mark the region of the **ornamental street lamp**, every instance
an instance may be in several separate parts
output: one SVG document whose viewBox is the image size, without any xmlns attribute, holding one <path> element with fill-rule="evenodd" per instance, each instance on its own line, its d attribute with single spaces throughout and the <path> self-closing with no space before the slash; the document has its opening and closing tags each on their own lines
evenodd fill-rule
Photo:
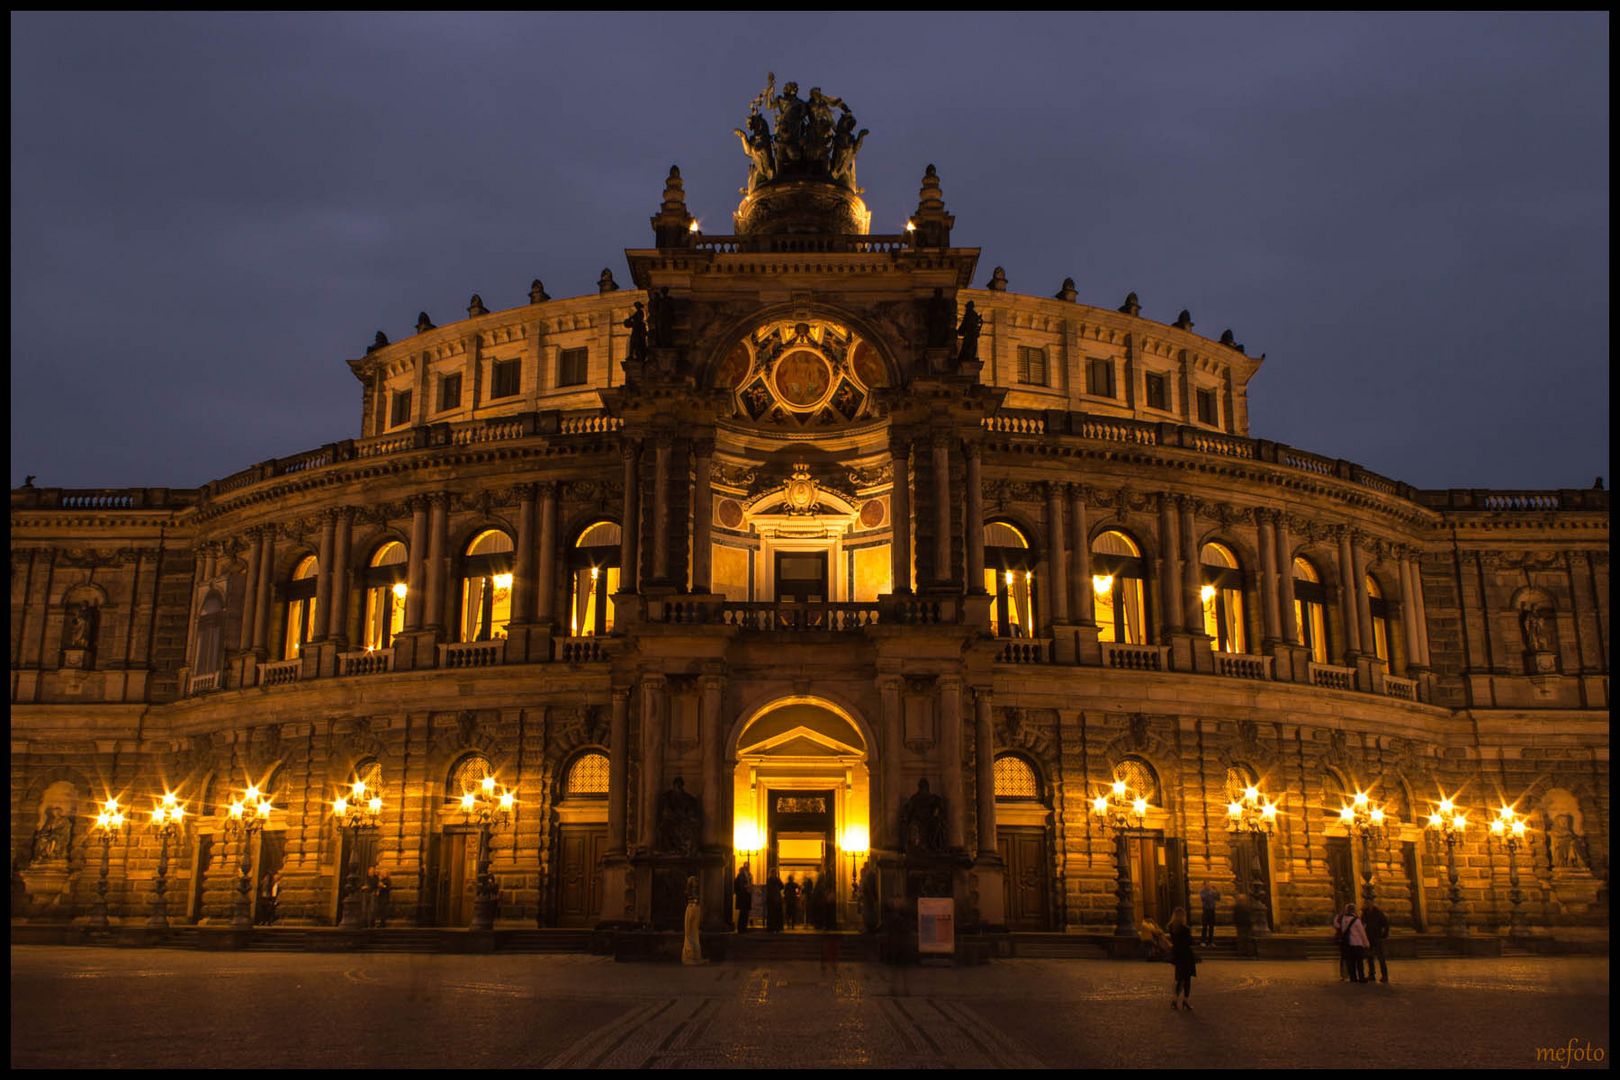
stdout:
<svg viewBox="0 0 1620 1080">
<path fill-rule="evenodd" d="M 1448 934 L 1460 936 L 1467 934 L 1466 918 L 1461 909 L 1461 894 L 1456 863 L 1455 849 L 1462 842 L 1467 824 L 1466 814 L 1448 798 L 1443 798 L 1435 809 L 1429 816 L 1427 826 L 1442 836 L 1446 845 L 1450 909 L 1448 925 Z"/>
<path fill-rule="evenodd" d="M 183 834 L 185 811 L 174 793 L 168 791 L 152 809 L 148 826 L 158 838 L 160 846 L 159 857 L 154 885 L 154 893 L 147 925 L 151 929 L 165 929 L 169 927 L 165 894 L 167 885 L 168 853 L 170 841 Z"/>
<path fill-rule="evenodd" d="M 252 924 L 250 884 L 252 838 L 262 831 L 270 816 L 272 809 L 271 801 L 261 793 L 257 787 L 251 785 L 245 790 L 243 799 L 230 803 L 224 824 L 226 837 L 240 838 L 240 871 L 237 886 L 238 894 L 232 921 L 233 929 L 250 929 Z"/>
<path fill-rule="evenodd" d="M 464 824 L 478 823 L 479 829 L 479 842 L 476 867 L 476 892 L 471 930 L 492 930 L 497 906 L 496 883 L 490 868 L 490 843 L 492 827 L 508 825 L 515 802 L 514 794 L 503 787 L 498 794 L 495 776 L 485 775 L 479 787 L 462 795 L 457 808 L 463 816 Z"/>
<path fill-rule="evenodd" d="M 369 793 L 365 781 L 356 779 L 352 784 L 350 797 L 340 796 L 333 801 L 334 825 L 340 834 L 346 830 L 350 834 L 349 856 L 340 924 L 345 930 L 363 929 L 360 892 L 359 839 L 362 830 L 375 827 L 379 823 L 383 804 L 382 799 L 374 793 Z"/>
<path fill-rule="evenodd" d="M 1372 841 L 1381 838 L 1386 824 L 1386 815 L 1383 807 L 1372 805 L 1368 795 L 1358 791 L 1353 798 L 1352 804 L 1341 808 L 1340 820 L 1351 834 L 1359 838 L 1362 854 L 1361 876 L 1363 880 L 1362 891 L 1363 906 L 1372 903 L 1374 898 L 1373 873 L 1371 846 Z"/>
<path fill-rule="evenodd" d="M 116 798 L 111 797 L 101 804 L 94 827 L 95 834 L 100 838 L 102 849 L 96 899 L 93 906 L 90 924 L 93 929 L 104 930 L 110 927 L 107 901 L 110 848 L 115 838 L 121 839 L 125 833 L 127 821 Z"/>
<path fill-rule="evenodd" d="M 1510 911 L 1509 936 L 1514 937 L 1521 936 L 1524 931 L 1520 907 L 1523 897 L 1516 862 L 1516 856 L 1519 845 L 1526 835 L 1526 821 L 1509 806 L 1502 806 L 1496 819 L 1492 820 L 1490 828 L 1492 834 L 1504 839 L 1509 858 L 1510 900 L 1513 906 Z"/>
<path fill-rule="evenodd" d="M 1234 845 L 1249 842 L 1254 856 L 1250 881 L 1243 881 L 1240 860 L 1233 858 L 1237 887 L 1259 910 L 1253 933 L 1267 934 L 1270 922 L 1269 904 L 1260 870 L 1268 836 L 1274 832 L 1277 818 L 1277 805 L 1262 794 L 1257 785 L 1247 785 L 1240 799 L 1235 799 L 1228 804 L 1227 827 Z"/>
<path fill-rule="evenodd" d="M 1128 834 L 1141 828 L 1149 808 L 1146 798 L 1131 789 L 1125 780 L 1115 779 L 1107 791 L 1092 800 L 1092 811 L 1102 827 L 1114 832 L 1117 873 L 1116 895 L 1117 901 L 1115 937 L 1136 937 L 1132 885 L 1128 864 Z"/>
</svg>

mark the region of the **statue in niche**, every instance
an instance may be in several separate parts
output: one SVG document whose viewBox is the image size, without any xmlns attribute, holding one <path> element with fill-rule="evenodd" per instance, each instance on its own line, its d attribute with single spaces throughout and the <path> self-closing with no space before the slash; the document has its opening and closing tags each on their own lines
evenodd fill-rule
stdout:
<svg viewBox="0 0 1620 1080">
<path fill-rule="evenodd" d="M 977 362 L 978 341 L 983 319 L 976 313 L 974 302 L 970 300 L 966 303 L 961 323 L 957 329 L 957 334 L 961 339 L 961 346 L 958 358 L 959 364 L 964 365 Z"/>
<path fill-rule="evenodd" d="M 63 643 L 64 648 L 89 650 L 93 648 L 95 629 L 96 610 L 94 605 L 87 602 L 81 602 L 67 606 Z"/>
<path fill-rule="evenodd" d="M 647 358 L 647 328 L 642 302 L 636 301 L 631 315 L 622 323 L 630 332 L 626 362 L 632 364 L 643 364 Z"/>
<path fill-rule="evenodd" d="M 1549 843 L 1552 865 L 1556 869 L 1586 870 L 1590 866 L 1583 853 L 1584 840 L 1575 832 L 1573 814 L 1561 813 L 1554 816 L 1549 831 Z"/>
<path fill-rule="evenodd" d="M 56 861 L 65 861 L 70 851 L 74 822 L 72 817 L 56 806 L 47 806 L 41 823 L 34 833 L 32 845 L 32 864 Z"/>
<path fill-rule="evenodd" d="M 656 821 L 656 850 L 690 857 L 698 855 L 701 831 L 702 813 L 699 800 L 685 791 L 683 778 L 676 776 L 672 787 L 661 795 L 658 802 Z"/>
<path fill-rule="evenodd" d="M 1545 617 L 1535 607 L 1533 603 L 1527 601 L 1521 607 L 1520 616 L 1521 630 L 1526 650 L 1535 653 L 1550 652 Z"/>
<path fill-rule="evenodd" d="M 931 792 L 927 779 L 920 779 L 916 793 L 902 806 L 901 825 L 906 852 L 940 852 L 946 849 L 945 809 L 943 797 Z"/>
</svg>

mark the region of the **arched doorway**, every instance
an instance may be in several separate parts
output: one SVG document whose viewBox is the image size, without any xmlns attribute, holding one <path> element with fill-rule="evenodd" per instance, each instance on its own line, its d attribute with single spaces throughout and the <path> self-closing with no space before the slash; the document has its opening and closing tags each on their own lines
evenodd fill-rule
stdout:
<svg viewBox="0 0 1620 1080">
<path fill-rule="evenodd" d="M 757 894 L 750 921 L 765 926 L 764 886 L 773 871 L 802 883 L 807 874 L 833 883 L 831 922 L 842 929 L 860 925 L 853 885 L 869 852 L 871 791 L 868 764 L 868 740 L 851 717 L 833 704 L 812 698 L 774 703 L 745 724 L 738 735 L 734 779 L 734 867 L 749 862 Z"/>
</svg>

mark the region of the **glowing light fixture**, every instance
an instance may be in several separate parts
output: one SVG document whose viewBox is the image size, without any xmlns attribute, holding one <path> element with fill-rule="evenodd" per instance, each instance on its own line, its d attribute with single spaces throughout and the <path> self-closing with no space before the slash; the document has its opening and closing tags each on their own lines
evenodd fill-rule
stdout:
<svg viewBox="0 0 1620 1080">
<path fill-rule="evenodd" d="M 1106 595 L 1110 593 L 1113 583 L 1113 575 L 1093 575 L 1093 584 L 1094 592 L 1099 595 Z"/>
<path fill-rule="evenodd" d="M 1214 598 L 1216 591 L 1214 586 L 1205 584 L 1200 588 L 1200 596 L 1203 603 L 1207 604 Z"/>
<path fill-rule="evenodd" d="M 509 573 L 495 574 L 493 580 L 496 588 L 503 591 L 510 590 L 513 582 L 513 574 Z"/>
<path fill-rule="evenodd" d="M 404 582 L 396 582 L 393 586 L 392 590 L 394 595 L 400 599 L 405 599 L 408 593 L 408 585 Z"/>
</svg>

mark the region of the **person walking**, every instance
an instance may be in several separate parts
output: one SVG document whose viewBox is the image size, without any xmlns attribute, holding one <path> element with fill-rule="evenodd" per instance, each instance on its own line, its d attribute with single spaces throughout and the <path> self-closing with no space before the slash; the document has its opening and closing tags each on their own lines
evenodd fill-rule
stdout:
<svg viewBox="0 0 1620 1080">
<path fill-rule="evenodd" d="M 741 933 L 747 931 L 753 896 L 753 888 L 749 863 L 745 860 L 734 880 L 733 888 L 736 907 L 736 932 Z"/>
<path fill-rule="evenodd" d="M 1185 909 L 1179 907 L 1174 910 L 1169 924 L 1170 956 L 1175 978 L 1172 1002 L 1172 1009 L 1179 1007 L 1191 1012 L 1190 997 L 1191 979 L 1195 976 L 1198 959 L 1193 946 L 1192 933 L 1187 920 Z"/>
<path fill-rule="evenodd" d="M 1217 905 L 1221 895 L 1213 884 L 1206 881 L 1199 893 L 1202 917 L 1200 943 L 1207 946 L 1213 945 Z"/>
<path fill-rule="evenodd" d="M 766 915 L 768 932 L 781 932 L 783 928 L 784 905 L 783 900 L 785 887 L 776 868 L 771 868 L 766 884 Z"/>
<path fill-rule="evenodd" d="M 801 887 L 791 872 L 782 888 L 785 906 L 786 924 L 788 929 L 796 929 L 800 920 L 801 904 Z"/>
<path fill-rule="evenodd" d="M 1374 902 L 1370 901 L 1364 905 L 1362 917 L 1368 942 L 1368 952 L 1365 965 L 1365 977 L 1370 983 L 1373 973 L 1373 963 L 1376 958 L 1380 973 L 1379 982 L 1388 983 L 1388 969 L 1385 945 L 1390 933 L 1390 922 L 1388 917 Z"/>
</svg>

